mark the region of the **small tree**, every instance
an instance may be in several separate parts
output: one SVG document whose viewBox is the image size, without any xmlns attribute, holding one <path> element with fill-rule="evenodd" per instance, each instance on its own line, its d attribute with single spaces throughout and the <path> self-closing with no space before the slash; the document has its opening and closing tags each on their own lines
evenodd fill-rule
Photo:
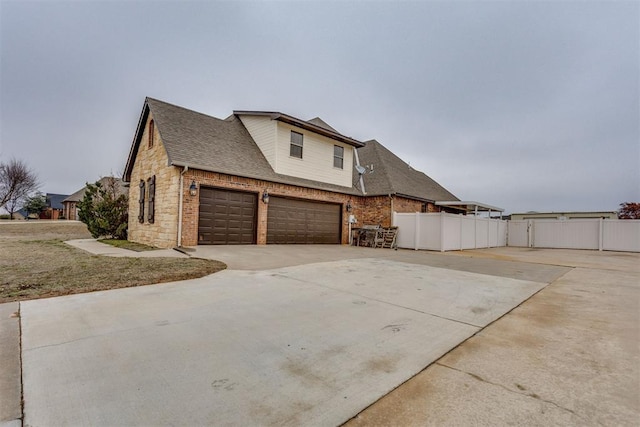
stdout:
<svg viewBox="0 0 640 427">
<path fill-rule="evenodd" d="M 620 208 L 618 211 L 618 219 L 640 219 L 640 203 L 636 202 L 625 202 L 620 204 Z"/>
<path fill-rule="evenodd" d="M 0 162 L 0 207 L 8 206 L 11 215 L 16 211 L 18 206 L 26 199 L 28 195 L 34 192 L 39 186 L 37 176 L 23 161 L 12 159 L 6 163 Z"/>
<path fill-rule="evenodd" d="M 120 192 L 119 183 L 114 178 L 108 178 L 91 184 L 87 183 L 87 189 L 82 200 L 78 202 L 78 214 L 81 221 L 87 225 L 89 231 L 94 238 L 104 237 L 114 239 L 126 239 L 127 235 L 128 215 L 128 197 Z"/>
<path fill-rule="evenodd" d="M 14 218 L 14 213 L 20 210 L 21 206 L 22 208 L 26 202 L 25 196 L 13 194 L 15 195 L 5 204 L 5 208 L 9 214 L 10 219 L 13 220 Z"/>
<path fill-rule="evenodd" d="M 46 196 L 39 192 L 34 195 L 26 198 L 23 208 L 27 211 L 27 215 L 33 214 L 40 215 L 40 213 L 46 210 L 47 206 Z"/>
</svg>

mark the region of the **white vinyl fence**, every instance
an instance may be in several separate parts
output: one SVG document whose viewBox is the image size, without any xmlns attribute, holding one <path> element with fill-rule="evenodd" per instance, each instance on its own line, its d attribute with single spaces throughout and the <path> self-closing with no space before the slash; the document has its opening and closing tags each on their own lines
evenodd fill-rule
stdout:
<svg viewBox="0 0 640 427">
<path fill-rule="evenodd" d="M 524 247 L 582 249 L 640 252 L 640 220 L 592 219 L 548 220 L 531 220 L 509 221 L 508 232 L 508 245 Z"/>
<path fill-rule="evenodd" d="M 397 244 L 399 248 L 422 249 L 442 251 L 483 248 L 503 246 L 507 245 L 507 221 L 469 216 L 451 214 L 443 212 L 437 213 L 393 213 L 393 225 L 398 226 Z"/>
<path fill-rule="evenodd" d="M 583 249 L 640 252 L 640 220 L 590 219 L 550 220 L 531 220 L 509 221 L 443 213 L 393 213 L 393 225 L 398 226 L 397 244 L 398 248 L 444 251 L 508 246 L 521 247 Z"/>
</svg>

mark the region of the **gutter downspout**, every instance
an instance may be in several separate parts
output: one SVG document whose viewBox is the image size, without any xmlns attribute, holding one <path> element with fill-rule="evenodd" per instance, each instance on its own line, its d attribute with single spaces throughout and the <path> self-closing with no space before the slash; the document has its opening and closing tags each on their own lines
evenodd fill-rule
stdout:
<svg viewBox="0 0 640 427">
<path fill-rule="evenodd" d="M 358 172 L 359 174 L 359 181 L 362 193 L 365 195 L 366 195 L 366 191 L 364 186 L 363 175 Z M 354 148 L 354 153 L 356 164 L 359 168 L 360 167 L 359 158 L 357 151 L 357 148 Z"/>
<path fill-rule="evenodd" d="M 179 210 L 177 240 L 177 246 L 182 248 L 182 231 L 183 209 L 183 175 L 189 170 L 188 166 L 184 166 L 180 176 L 179 202 Z"/>
</svg>

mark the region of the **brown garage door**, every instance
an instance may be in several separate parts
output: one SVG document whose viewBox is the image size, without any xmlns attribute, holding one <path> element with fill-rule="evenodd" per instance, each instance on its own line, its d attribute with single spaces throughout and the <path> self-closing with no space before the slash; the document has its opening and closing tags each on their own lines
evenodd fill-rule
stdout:
<svg viewBox="0 0 640 427">
<path fill-rule="evenodd" d="M 256 244 L 256 230 L 257 194 L 241 192 L 212 188 L 201 187 L 200 192 L 199 222 L 198 229 L 198 244 L 218 244 L 222 245 L 233 244 Z"/>
<path fill-rule="evenodd" d="M 269 202 L 267 228 L 267 244 L 340 244 L 341 230 L 341 205 L 313 202 L 301 200 L 288 199 L 271 196 Z"/>
</svg>

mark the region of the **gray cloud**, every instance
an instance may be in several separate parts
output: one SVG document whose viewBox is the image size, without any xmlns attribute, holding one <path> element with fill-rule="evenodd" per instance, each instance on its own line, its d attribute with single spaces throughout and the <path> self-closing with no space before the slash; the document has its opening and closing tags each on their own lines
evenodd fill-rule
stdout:
<svg viewBox="0 0 640 427">
<path fill-rule="evenodd" d="M 0 156 L 23 158 L 39 172 L 45 191 L 69 193 L 102 175 L 122 172 L 145 95 L 225 118 L 234 109 L 278 110 L 303 118 L 320 116 L 343 133 L 363 140 L 375 138 L 460 197 L 502 206 L 509 211 L 540 210 L 614 210 L 621 201 L 640 200 L 639 83 L 639 4 L 635 2 L 327 2 L 3 2 L 0 11 Z"/>
</svg>

